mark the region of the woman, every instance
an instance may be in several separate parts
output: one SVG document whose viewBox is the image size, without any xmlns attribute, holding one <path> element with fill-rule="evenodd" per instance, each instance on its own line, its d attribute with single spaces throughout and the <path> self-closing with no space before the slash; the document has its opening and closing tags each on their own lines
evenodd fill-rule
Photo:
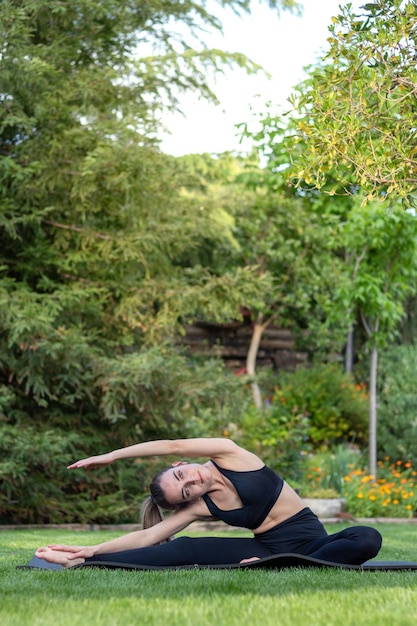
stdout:
<svg viewBox="0 0 417 626">
<path fill-rule="evenodd" d="M 97 545 L 86 547 L 55 544 L 37 549 L 36 556 L 67 567 L 90 561 L 102 561 L 129 564 L 163 566 L 232 564 L 284 553 L 296 553 L 338 563 L 359 564 L 376 556 L 381 546 L 381 535 L 374 529 L 362 526 L 352 527 L 329 536 L 316 516 L 288 484 L 270 469 L 254 454 L 240 447 L 229 439 L 215 438 L 199 439 L 151 441 L 137 444 L 105 454 L 84 459 L 70 465 L 69 470 L 105 466 L 119 459 L 155 456 L 172 456 L 180 459 L 206 457 L 210 460 L 202 464 L 177 461 L 157 475 L 151 483 L 151 495 L 145 506 L 143 529 Z M 183 537 L 169 541 L 170 537 L 185 528 L 194 521 L 201 518 L 222 520 L 231 525 L 253 530 L 253 538 L 195 538 Z M 158 507 L 174 510 L 172 514 L 163 520 Z"/>
</svg>

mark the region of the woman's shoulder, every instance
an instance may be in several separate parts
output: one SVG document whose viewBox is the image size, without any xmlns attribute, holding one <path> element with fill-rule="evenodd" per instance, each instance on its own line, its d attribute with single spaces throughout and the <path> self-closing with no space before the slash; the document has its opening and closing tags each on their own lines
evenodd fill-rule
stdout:
<svg viewBox="0 0 417 626">
<path fill-rule="evenodd" d="M 260 469 L 266 464 L 255 454 L 233 442 L 233 446 L 230 449 L 222 453 L 216 455 L 212 455 L 211 460 L 213 461 L 222 468 L 237 471 L 248 471 Z"/>
</svg>

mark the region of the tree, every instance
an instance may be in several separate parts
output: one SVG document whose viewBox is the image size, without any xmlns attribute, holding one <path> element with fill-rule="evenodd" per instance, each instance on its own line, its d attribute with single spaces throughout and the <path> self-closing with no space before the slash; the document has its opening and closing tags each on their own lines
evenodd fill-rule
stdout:
<svg viewBox="0 0 417 626">
<path fill-rule="evenodd" d="M 21 432 L 29 432 L 42 450 L 42 473 L 48 477 L 48 446 L 53 444 L 54 454 L 68 455 L 75 441 L 89 452 L 98 441 L 122 444 L 131 438 L 183 433 L 193 406 L 190 395 L 200 396 L 206 404 L 212 401 L 222 377 L 198 374 L 196 365 L 171 342 L 182 319 L 206 308 L 226 317 L 239 308 L 243 295 L 253 298 L 259 288 L 250 272 L 241 270 L 225 276 L 213 275 L 206 267 L 187 262 L 204 242 L 227 242 L 229 232 L 211 211 L 202 212 L 181 193 L 187 174 L 177 160 L 161 153 L 155 140 L 158 109 L 177 106 L 177 91 L 195 89 L 203 96 L 214 98 L 206 74 L 236 63 L 254 72 L 258 67 L 242 55 L 207 49 L 196 43 L 202 27 L 222 29 L 219 20 L 200 3 L 129 0 L 125 2 L 82 0 L 71 2 L 32 0 L 4 0 L 0 6 L 0 231 L 1 235 L 0 314 L 0 417 L 3 429 L 13 441 L 0 472 L 2 478 L 16 494 L 31 474 L 28 441 Z M 240 12 L 250 10 L 250 1 L 232 0 L 220 3 Z M 292 7 L 294 1 L 270 2 L 273 7 Z M 5 504 L 10 516 L 14 515 L 10 497 Z M 184 37 L 174 30 L 176 23 L 183 26 Z M 97 479 L 97 493 L 107 490 Z"/>
<path fill-rule="evenodd" d="M 345 311 L 353 326 L 357 312 L 360 316 L 367 336 L 367 343 L 370 353 L 369 390 L 370 394 L 369 419 L 369 471 L 375 478 L 377 473 L 377 376 L 378 350 L 387 346 L 399 335 L 400 323 L 404 319 L 406 297 L 417 292 L 417 221 L 414 212 L 407 212 L 398 207 L 388 210 L 385 205 L 371 203 L 364 207 L 358 206 L 352 210 L 348 220 L 342 225 L 341 239 L 348 254 L 351 276 L 351 281 L 344 284 L 335 294 L 334 313 L 339 316 L 341 311 Z"/>
<path fill-rule="evenodd" d="M 240 246 L 234 256 L 238 266 L 253 267 L 260 279 L 265 281 L 265 289 L 257 301 L 244 303 L 252 316 L 253 331 L 247 359 L 247 371 L 250 376 L 255 376 L 256 360 L 262 336 L 267 327 L 274 322 L 290 328 L 300 336 L 305 332 L 310 335 L 309 339 L 310 349 L 315 340 L 312 334 L 323 324 L 326 309 L 336 286 L 341 266 L 328 244 L 332 231 L 332 222 L 313 210 L 309 201 L 304 198 L 288 195 L 278 186 L 269 187 L 267 182 L 258 188 L 255 201 L 247 207 L 242 207 L 235 215 L 235 236 Z M 256 406 L 261 407 L 261 395 L 255 379 L 253 389 Z M 271 183 L 272 179 L 266 172 L 265 178 Z M 323 335 L 321 340 L 322 348 L 325 342 Z"/>
<path fill-rule="evenodd" d="M 366 347 L 370 350 L 369 462 L 371 474 L 376 475 L 377 431 L 377 406 L 376 389 L 378 350 L 391 343 L 400 331 L 408 298 L 414 295 L 417 263 L 416 246 L 417 222 L 413 211 L 405 212 L 392 202 L 378 203 L 368 200 L 364 204 L 359 185 L 354 185 L 354 175 L 343 163 L 335 162 L 321 173 L 321 189 L 316 188 L 307 168 L 301 173 L 297 189 L 289 186 L 286 191 L 287 195 L 309 199 L 312 212 L 318 212 L 325 219 L 331 217 L 332 229 L 328 230 L 328 247 L 332 250 L 339 269 L 334 296 L 327 307 L 323 320 L 323 328 L 345 327 L 348 332 L 346 356 L 346 366 L 352 362 L 352 343 L 353 331 L 359 320 L 367 337 Z M 292 141 L 295 133 L 305 122 L 299 120 L 296 116 L 288 118 L 285 124 L 279 116 L 265 115 L 256 138 L 263 152 L 268 158 L 267 182 L 271 186 L 282 185 L 291 171 L 288 155 L 288 146 Z M 310 157 L 309 134 L 292 144 L 294 165 L 304 166 Z M 260 176 L 256 172 L 255 181 Z"/>
<path fill-rule="evenodd" d="M 7 305 L 3 312 L 4 348 L 16 355 L 4 365 L 3 378 L 19 386 L 24 395 L 33 394 L 37 402 L 47 403 L 47 397 L 59 398 L 42 372 L 47 361 L 55 375 L 54 361 L 69 342 L 82 352 L 69 357 L 78 399 L 90 391 L 80 363 L 89 363 L 88 371 L 93 372 L 91 354 L 120 355 L 166 339 L 182 318 L 206 306 L 224 316 L 240 307 L 242 275 L 214 277 L 203 266 L 184 266 L 184 259 L 204 241 L 228 238 L 223 225 L 208 211 L 204 213 L 178 193 L 184 177 L 177 161 L 160 153 L 152 137 L 157 108 L 176 105 L 175 94 L 178 89 L 200 89 L 203 95 L 213 96 L 204 77 L 206 68 L 219 69 L 222 63 L 238 63 L 253 71 L 256 66 L 240 55 L 207 50 L 195 51 L 171 30 L 176 19 L 191 35 L 203 26 L 221 28 L 219 21 L 197 3 L 122 2 L 81 0 L 73 3 L 6 0 L 1 6 L 1 130 L 0 147 L 2 158 L 0 181 L 3 279 L 1 285 Z M 134 53 L 144 42 L 160 48 L 159 55 L 137 58 Z M 226 2 L 235 10 L 250 10 L 249 1 Z M 295 6 L 291 0 L 270 5 Z"/>
<path fill-rule="evenodd" d="M 293 144 L 296 154 L 291 174 L 297 180 L 305 179 L 321 189 L 330 170 L 335 172 L 340 183 L 346 180 L 346 173 L 363 190 L 365 201 L 390 197 L 403 199 L 408 204 L 415 204 L 417 183 L 416 118 L 417 113 L 416 100 L 417 69 L 416 64 L 416 40 L 417 10 L 414 0 L 376 0 L 366 4 L 355 14 L 350 3 L 340 9 L 340 14 L 332 19 L 329 41 L 330 49 L 320 65 L 311 70 L 309 79 L 296 90 L 291 100 L 299 121 L 293 137 Z M 306 149 L 301 156 L 297 151 L 297 143 L 305 141 Z"/>
<path fill-rule="evenodd" d="M 217 207 L 219 220 L 225 213 L 230 233 L 230 245 L 221 247 L 208 244 L 204 263 L 219 277 L 231 276 L 238 270 L 242 287 L 240 304 L 245 312 L 246 317 L 251 319 L 252 335 L 246 359 L 246 371 L 250 378 L 255 405 L 259 408 L 263 406 L 261 390 L 258 384 L 256 366 L 259 348 L 264 332 L 271 323 L 275 322 L 292 329 L 300 337 L 306 331 L 310 337 L 304 344 L 316 345 L 312 336 L 322 323 L 325 312 L 325 302 L 332 298 L 338 275 L 338 263 L 329 245 L 333 226 L 332 221 L 313 210 L 310 199 L 289 192 L 280 175 L 273 172 L 272 162 L 260 169 L 258 158 L 253 154 L 244 159 L 224 153 L 215 157 L 208 155 L 190 155 L 183 157 L 190 173 L 190 187 L 188 192 L 194 195 L 202 209 Z M 248 272 L 255 280 L 257 290 L 249 289 Z M 235 297 L 232 288 L 227 298 Z"/>
<path fill-rule="evenodd" d="M 264 191 L 264 203 L 271 202 L 271 213 L 276 205 L 288 208 L 282 217 L 283 223 L 278 228 L 278 235 L 272 227 L 271 240 L 275 239 L 281 252 L 274 251 L 274 256 L 281 254 L 283 268 L 288 261 L 289 265 L 283 276 L 299 277 L 295 282 L 296 287 L 291 294 L 293 284 L 290 280 L 279 288 L 288 294 L 279 300 L 282 306 L 287 298 L 295 300 L 292 308 L 281 310 L 283 319 L 307 329 L 310 342 L 310 350 L 318 354 L 340 353 L 346 336 L 346 371 L 351 372 L 351 357 L 352 333 L 344 311 L 337 319 L 332 306 L 335 291 L 347 280 L 345 253 L 339 235 L 340 222 L 345 220 L 356 202 L 355 194 L 358 190 L 352 181 L 352 176 L 346 171 L 344 180 L 340 181 L 336 170 L 329 170 L 320 190 L 315 187 L 311 179 L 300 180 L 298 186 L 289 184 L 291 169 L 291 159 L 303 160 L 307 142 L 300 140 L 295 146 L 292 140 L 299 123 L 297 118 L 290 115 L 282 116 L 270 102 L 262 113 L 242 126 L 243 135 L 252 139 L 260 159 L 266 165 L 262 168 L 251 168 L 243 176 L 247 186 Z M 252 239 L 253 250 L 257 250 L 264 238 L 263 234 Z M 265 233 L 269 228 L 269 222 L 265 223 Z"/>
</svg>

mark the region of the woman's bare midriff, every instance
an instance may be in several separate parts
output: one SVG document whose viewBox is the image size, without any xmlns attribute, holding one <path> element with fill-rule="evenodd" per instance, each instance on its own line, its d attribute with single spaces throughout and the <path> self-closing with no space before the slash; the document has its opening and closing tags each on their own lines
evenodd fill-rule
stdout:
<svg viewBox="0 0 417 626">
<path fill-rule="evenodd" d="M 299 512 L 306 507 L 305 503 L 291 487 L 285 482 L 285 481 L 280 495 L 264 521 L 258 528 L 254 529 L 254 534 L 258 534 L 263 533 L 273 528 Z"/>
</svg>

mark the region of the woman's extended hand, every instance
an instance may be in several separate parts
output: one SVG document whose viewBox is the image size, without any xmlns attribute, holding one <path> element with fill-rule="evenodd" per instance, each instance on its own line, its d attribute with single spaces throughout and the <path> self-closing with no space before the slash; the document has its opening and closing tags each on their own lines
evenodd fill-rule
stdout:
<svg viewBox="0 0 417 626">
<path fill-rule="evenodd" d="M 91 468 L 99 467 L 109 465 L 114 461 L 114 457 L 112 452 L 110 452 L 105 454 L 89 457 L 78 461 L 68 466 L 67 465 L 67 469 Z"/>
<path fill-rule="evenodd" d="M 72 546 L 60 544 L 51 544 L 47 546 L 51 550 L 59 552 L 65 552 L 67 556 L 68 560 L 72 560 L 80 558 L 92 558 L 95 554 L 95 546 Z"/>
</svg>

